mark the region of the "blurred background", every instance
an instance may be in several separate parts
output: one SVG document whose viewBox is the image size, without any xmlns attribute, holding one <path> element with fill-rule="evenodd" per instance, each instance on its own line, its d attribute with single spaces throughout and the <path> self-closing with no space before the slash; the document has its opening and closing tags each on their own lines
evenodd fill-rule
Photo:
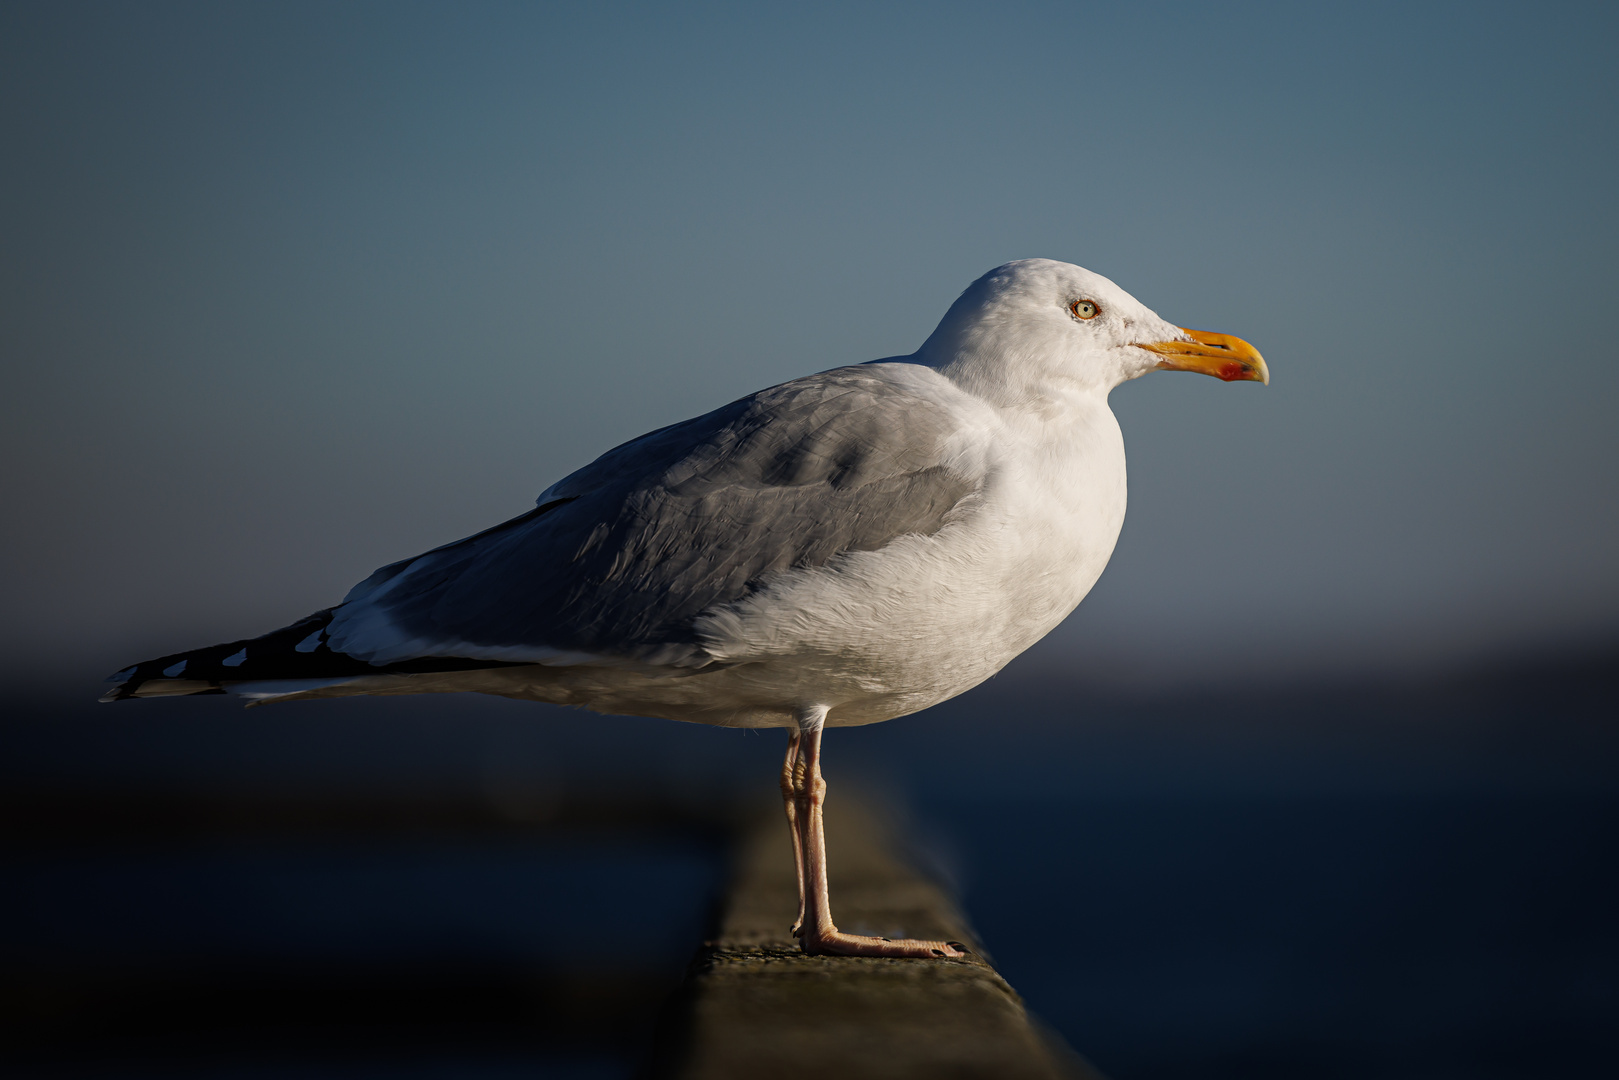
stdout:
<svg viewBox="0 0 1619 1080">
<path fill-rule="evenodd" d="M 266 631 L 333 602 L 374 568 L 521 513 L 543 487 L 619 442 L 798 374 L 914 350 L 966 283 L 1006 259 L 1051 256 L 1107 274 L 1169 320 L 1247 337 L 1271 363 L 1270 388 L 1151 376 L 1114 393 L 1131 460 L 1131 512 L 1108 573 L 1067 623 L 985 686 L 926 713 L 829 740 L 831 778 L 888 792 L 911 807 L 920 857 L 958 887 L 1005 974 L 1048 1022 L 1112 1077 L 1588 1077 L 1611 1070 L 1619 1008 L 1619 694 L 1619 367 L 1614 360 L 1619 15 L 1605 4 L 1387 4 L 123 4 L 11 2 L 0 9 L 0 270 L 4 739 L 6 889 L 0 899 L 8 1062 L 43 1075 L 629 1075 L 722 887 L 729 815 L 773 797 L 780 738 L 465 697 L 293 704 L 249 712 L 217 698 L 93 705 L 104 675 L 139 659 Z"/>
</svg>

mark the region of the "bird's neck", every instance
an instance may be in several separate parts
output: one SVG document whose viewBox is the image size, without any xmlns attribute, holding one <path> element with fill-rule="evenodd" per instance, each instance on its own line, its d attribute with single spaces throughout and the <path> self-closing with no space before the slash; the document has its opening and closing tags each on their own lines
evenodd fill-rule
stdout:
<svg viewBox="0 0 1619 1080">
<path fill-rule="evenodd" d="M 1075 362 L 1070 358 L 1053 355 L 1049 344 L 1037 340 L 1024 343 L 1008 342 L 995 335 L 968 334 L 954 339 L 933 337 L 912 357 L 912 361 L 934 368 L 964 390 L 1000 409 L 1054 418 L 1071 409 L 1088 411 L 1098 403 L 1105 405 L 1107 395 L 1120 380 L 1110 365 Z"/>
</svg>

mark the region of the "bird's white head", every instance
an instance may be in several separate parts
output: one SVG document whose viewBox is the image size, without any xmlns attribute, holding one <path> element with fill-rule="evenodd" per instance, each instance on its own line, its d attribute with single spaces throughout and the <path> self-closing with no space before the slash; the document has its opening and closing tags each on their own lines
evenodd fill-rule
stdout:
<svg viewBox="0 0 1619 1080">
<path fill-rule="evenodd" d="M 1008 262 L 983 275 L 962 293 L 914 358 L 940 370 L 970 391 L 1003 405 L 1030 403 L 1063 392 L 1107 394 L 1114 386 L 1154 370 L 1194 371 L 1230 381 L 1268 381 L 1268 371 L 1258 351 L 1238 337 L 1182 328 L 1166 321 L 1107 278 L 1075 265 L 1042 258 Z"/>
</svg>

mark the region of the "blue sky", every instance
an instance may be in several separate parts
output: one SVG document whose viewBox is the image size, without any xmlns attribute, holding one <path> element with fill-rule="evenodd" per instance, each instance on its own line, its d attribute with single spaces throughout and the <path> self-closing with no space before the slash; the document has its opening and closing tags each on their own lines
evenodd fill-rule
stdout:
<svg viewBox="0 0 1619 1080">
<path fill-rule="evenodd" d="M 1172 321 L 1246 336 L 1271 362 L 1269 389 L 1166 374 L 1127 385 L 1113 395 L 1131 457 L 1131 512 L 1111 568 L 1079 612 L 1019 664 L 1109 678 L 1253 678 L 1328 670 L 1393 670 L 1619 634 L 1619 369 L 1614 346 L 1619 20 L 1606 5 L 998 5 L 10 4 L 0 13 L 0 130 L 8 148 L 0 216 L 0 340 L 5 368 L 4 657 L 14 676 L 99 676 L 136 658 L 267 630 L 333 601 L 373 567 L 521 513 L 548 483 L 618 442 L 798 374 L 913 350 L 964 285 L 1002 260 L 1064 258 L 1108 275 Z"/>
</svg>

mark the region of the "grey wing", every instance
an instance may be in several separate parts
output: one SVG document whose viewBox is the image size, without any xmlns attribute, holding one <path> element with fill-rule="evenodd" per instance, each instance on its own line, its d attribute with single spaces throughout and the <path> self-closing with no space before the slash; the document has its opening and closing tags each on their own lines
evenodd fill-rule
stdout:
<svg viewBox="0 0 1619 1080">
<path fill-rule="evenodd" d="M 773 387 L 700 417 L 622 445 L 548 490 L 535 510 L 491 530 L 377 571 L 337 608 L 327 634 L 331 648 L 379 665 L 429 655 L 540 663 L 588 657 L 697 668 L 712 662 L 693 633 L 693 619 L 713 606 L 742 599 L 771 571 L 824 565 L 842 552 L 877 550 L 903 534 L 933 534 L 980 480 L 948 462 L 963 424 L 947 405 L 908 386 L 906 380 L 869 365 L 831 371 Z"/>
</svg>

